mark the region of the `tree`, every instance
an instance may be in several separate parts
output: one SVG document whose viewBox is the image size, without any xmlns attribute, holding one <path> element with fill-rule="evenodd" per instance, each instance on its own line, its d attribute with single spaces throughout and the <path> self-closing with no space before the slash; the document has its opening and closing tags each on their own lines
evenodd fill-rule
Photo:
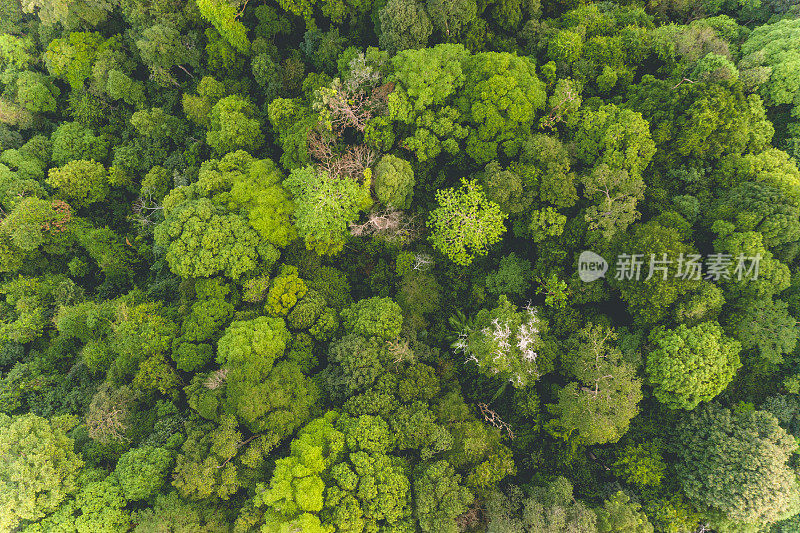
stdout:
<svg viewBox="0 0 800 533">
<path fill-rule="evenodd" d="M 426 0 L 426 10 L 436 30 L 443 35 L 447 42 L 458 42 L 469 26 L 476 19 L 478 12 L 477 4 L 475 0 Z"/>
<path fill-rule="evenodd" d="M 105 161 L 109 152 L 109 139 L 103 135 L 97 135 L 90 129 L 77 122 L 63 122 L 52 134 L 52 160 L 57 165 L 63 165 L 73 160 L 93 160 L 99 162 Z"/>
<path fill-rule="evenodd" d="M 281 184 L 284 175 L 270 159 L 256 159 L 245 152 L 240 150 L 228 154 L 218 160 L 214 159 L 204 162 L 201 166 L 197 183 L 192 186 L 203 196 L 210 197 L 216 204 L 247 216 L 250 224 L 265 241 L 279 248 L 284 247 L 295 238 L 296 233 L 290 219 L 293 206 Z"/>
<path fill-rule="evenodd" d="M 535 190 L 538 184 L 538 198 L 543 202 L 561 208 L 572 207 L 578 200 L 575 184 L 576 176 L 571 171 L 570 159 L 567 149 L 557 138 L 542 134 L 533 134 L 522 144 L 520 161 L 525 164 L 523 175 L 531 181 L 531 187 Z M 534 179 L 528 178 L 530 172 Z"/>
<path fill-rule="evenodd" d="M 573 531 L 577 533 L 597 533 L 597 516 L 587 505 L 573 496 L 573 485 L 565 478 L 560 476 L 547 485 L 532 487 L 526 495 L 519 487 L 511 486 L 507 494 L 494 492 L 487 501 L 488 533 L 549 533 L 553 531 Z"/>
<path fill-rule="evenodd" d="M 50 26 L 60 22 L 66 28 L 73 29 L 81 23 L 85 23 L 91 26 L 95 26 L 105 21 L 108 14 L 114 8 L 112 3 L 99 0 L 27 0 L 21 3 L 24 12 L 29 13 L 36 11 L 43 25 Z"/>
<path fill-rule="evenodd" d="M 319 395 L 317 386 L 301 372 L 299 366 L 293 361 L 278 361 L 284 354 L 287 344 L 291 338 L 282 318 L 261 317 L 252 320 L 232 322 L 218 343 L 217 360 L 225 373 L 225 393 L 224 406 L 228 411 L 237 415 L 254 432 L 267 432 L 278 439 L 289 434 L 308 420 Z"/>
<path fill-rule="evenodd" d="M 551 407 L 552 413 L 559 417 L 553 425 L 568 435 L 577 430 L 577 440 L 587 445 L 617 442 L 627 430 L 631 420 L 638 412 L 638 403 L 642 399 L 641 382 L 636 376 L 635 369 L 622 359 L 622 353 L 613 343 L 617 334 L 607 327 L 589 324 L 570 338 L 568 345 L 570 349 L 564 362 L 568 370 L 578 381 L 569 384 L 558 392 L 558 403 Z"/>
<path fill-rule="evenodd" d="M 411 202 L 415 181 L 412 167 L 409 162 L 388 153 L 380 159 L 374 168 L 374 186 L 377 199 L 383 204 L 401 209 L 409 209 Z"/>
<path fill-rule="evenodd" d="M 718 323 L 710 321 L 688 328 L 684 323 L 674 330 L 654 330 L 649 337 L 655 348 L 648 354 L 646 368 L 649 380 L 653 384 L 656 398 L 669 408 L 693 410 L 700 402 L 711 400 L 727 387 L 741 365 L 739 357 L 740 343 L 725 336 Z"/>
<path fill-rule="evenodd" d="M 584 195 L 593 201 L 593 205 L 587 210 L 586 218 L 590 223 L 590 229 L 599 229 L 606 240 L 619 231 L 623 231 L 640 216 L 635 206 L 643 197 L 645 185 L 641 175 L 655 153 L 655 145 L 651 139 L 648 124 L 639 114 L 627 109 L 621 109 L 612 104 L 603 106 L 595 111 L 585 111 L 575 138 L 577 158 L 585 165 L 586 170 L 581 179 L 584 185 Z"/>
<path fill-rule="evenodd" d="M 126 104 L 138 107 L 144 106 L 144 91 L 142 82 L 134 80 L 119 70 L 110 70 L 108 73 L 108 81 L 105 89 L 109 97 L 116 100 L 123 100 Z"/>
<path fill-rule="evenodd" d="M 102 164 L 94 161 L 78 160 L 72 161 L 61 167 L 50 169 L 46 183 L 57 189 L 60 195 L 65 198 L 74 201 L 77 205 L 86 206 L 104 200 L 109 191 L 109 182 L 108 172 Z"/>
<path fill-rule="evenodd" d="M 433 30 L 430 18 L 425 10 L 424 5 L 416 0 L 388 0 L 380 11 L 378 16 L 380 24 L 379 40 L 380 48 L 386 50 L 392 55 L 402 50 L 424 48 Z"/>
<path fill-rule="evenodd" d="M 800 238 L 800 199 L 787 194 L 784 188 L 764 182 L 756 183 L 747 181 L 729 190 L 717 204 L 714 213 L 714 219 L 730 220 L 738 231 L 756 231 L 762 234 L 764 245 L 770 249 L 797 242 Z"/>
<path fill-rule="evenodd" d="M 197 45 L 198 38 L 196 32 L 184 31 L 173 21 L 166 18 L 160 18 L 157 22 L 149 26 L 142 31 L 140 36 L 135 42 L 137 48 L 155 81 L 164 87 L 178 83 L 171 71 L 176 66 L 181 68 L 192 67 L 196 69 L 200 67 L 200 50 Z"/>
<path fill-rule="evenodd" d="M 291 453 L 289 457 L 278 460 L 269 486 L 261 485 L 257 491 L 256 504 L 269 506 L 276 515 L 275 522 L 282 521 L 283 517 L 290 518 L 301 516 L 307 513 L 317 513 L 323 509 L 323 493 L 325 486 L 320 475 L 335 463 L 339 461 L 344 451 L 345 435 L 334 427 L 336 416 L 332 411 L 324 416 L 314 420 L 304 427 L 290 445 Z"/>
<path fill-rule="evenodd" d="M 17 76 L 16 83 L 16 95 L 15 99 L 18 104 L 32 113 L 52 113 L 56 111 L 56 97 L 60 95 L 60 90 L 48 79 L 40 73 L 29 71 L 24 71 Z"/>
<path fill-rule="evenodd" d="M 278 461 L 269 488 L 263 487 L 256 503 L 267 507 L 267 524 L 274 530 L 280 531 L 296 520 L 315 525 L 317 531 L 329 531 L 325 527 L 333 526 L 339 530 L 388 527 L 412 528 L 410 499 L 411 485 L 407 475 L 407 466 L 404 460 L 386 453 L 390 452 L 388 425 L 380 417 L 362 416 L 354 419 L 347 416 L 340 417 L 334 412 L 330 412 L 310 423 L 292 443 L 290 457 Z M 374 440 L 377 431 L 384 436 Z M 320 523 L 311 517 L 321 517 Z"/>
<path fill-rule="evenodd" d="M 260 471 L 264 466 L 265 457 L 276 443 L 262 435 L 249 440 L 244 439 L 242 433 L 238 431 L 236 417 L 231 415 L 227 415 L 220 418 L 219 424 L 199 420 L 194 416 L 186 422 L 186 438 L 176 459 L 172 483 L 182 497 L 193 500 L 202 500 L 212 498 L 228 500 L 241 488 L 254 486 Z"/>
<path fill-rule="evenodd" d="M 498 157 L 500 151 L 510 157 L 517 155 L 521 146 L 521 141 L 530 130 L 538 110 L 544 107 L 546 99 L 545 85 L 537 78 L 534 64 L 528 57 L 520 57 L 507 53 L 487 52 L 467 56 L 461 61 L 465 76 L 464 85 L 456 100 L 456 104 L 465 122 L 472 126 L 466 141 L 466 152 L 479 164 L 484 164 Z"/>
<path fill-rule="evenodd" d="M 797 74 L 798 59 L 795 51 L 800 38 L 800 25 L 797 20 L 787 19 L 759 26 L 748 36 L 741 49 L 742 58 L 739 65 L 743 77 L 750 86 L 757 87 L 768 106 L 777 106 L 783 104 L 800 105 L 800 78 Z"/>
<path fill-rule="evenodd" d="M 605 501 L 603 507 L 597 510 L 598 519 L 597 526 L 598 533 L 653 533 L 654 529 L 644 512 L 641 511 L 641 505 L 637 503 L 631 503 L 628 495 L 620 491 Z"/>
<path fill-rule="evenodd" d="M 371 297 L 367 299 L 360 300 L 341 312 L 342 321 L 345 328 L 350 332 L 366 337 L 376 336 L 385 340 L 392 340 L 400 335 L 403 320 L 401 308 L 390 298 Z"/>
<path fill-rule="evenodd" d="M 227 0 L 202 0 L 198 2 L 198 7 L 203 18 L 210 22 L 220 34 L 229 43 L 238 51 L 243 54 L 249 53 L 250 43 L 247 37 L 247 30 L 243 24 L 236 19 L 242 13 L 237 13 L 237 6 Z"/>
<path fill-rule="evenodd" d="M 231 95 L 221 99 L 211 108 L 211 129 L 207 132 L 206 141 L 214 150 L 217 154 L 222 155 L 239 150 L 254 152 L 262 146 L 264 140 L 259 121 L 255 117 L 255 110 L 248 100 L 237 95 Z"/>
<path fill-rule="evenodd" d="M 73 499 L 65 501 L 56 511 L 39 522 L 31 525 L 26 531 L 38 532 L 43 531 L 74 531 L 78 533 L 98 532 L 109 533 L 126 529 L 130 527 L 130 513 L 124 509 L 126 502 L 119 484 L 114 476 L 106 476 L 104 471 L 100 469 L 93 469 L 84 472 L 80 479 L 81 487 Z"/>
<path fill-rule="evenodd" d="M 775 300 L 769 298 L 747 303 L 746 308 L 733 313 L 727 322 L 733 337 L 737 339 L 745 350 L 756 349 L 759 353 L 761 359 L 770 364 L 778 364 L 784 361 L 784 356 L 792 352 L 797 344 L 798 336 L 797 321 L 788 311 L 788 304 L 780 300 Z"/>
<path fill-rule="evenodd" d="M 77 478 L 83 463 L 81 457 L 73 451 L 74 442 L 65 432 L 56 420 L 51 421 L 31 413 L 18 416 L 11 417 L 0 413 L 0 450 L 6 459 L 0 467 L 0 524 L 4 530 L 12 531 L 23 521 L 36 520 L 55 510 L 67 497 L 78 489 Z"/>
<path fill-rule="evenodd" d="M 105 40 L 99 32 L 79 32 L 75 31 L 62 38 L 55 39 L 50 42 L 44 55 L 44 59 L 50 74 L 55 77 L 64 79 L 74 91 L 84 91 L 86 80 L 94 74 L 93 67 L 99 59 L 118 53 L 121 43 L 118 35 Z M 105 80 L 100 90 L 105 88 Z"/>
<path fill-rule="evenodd" d="M 335 177 L 310 167 L 294 170 L 284 182 L 284 186 L 292 193 L 296 207 L 294 214 L 298 234 L 304 239 L 307 248 L 321 254 L 335 255 L 342 250 L 347 237 L 348 224 L 355 222 L 360 211 L 368 209 L 372 203 L 368 183 L 362 184 L 348 177 Z"/>
<path fill-rule="evenodd" d="M 421 530 L 426 533 L 455 533 L 459 531 L 454 518 L 466 511 L 467 505 L 473 500 L 473 496 L 467 488 L 460 485 L 461 476 L 455 473 L 452 466 L 444 460 L 440 460 L 426 467 L 422 473 L 414 479 L 415 505 L 415 511 Z"/>
<path fill-rule="evenodd" d="M 501 295 L 497 307 L 493 309 L 483 309 L 476 316 L 472 326 L 458 332 L 459 338 L 453 345 L 478 365 L 480 371 L 490 376 L 498 374 L 504 379 L 510 381 L 515 387 L 522 388 L 535 381 L 549 369 L 549 356 L 547 342 L 544 337 L 547 331 L 547 321 L 541 317 L 541 311 L 530 306 L 520 312 L 515 305 L 511 304 L 505 295 Z"/>
<path fill-rule="evenodd" d="M 632 88 L 631 107 L 639 111 L 650 124 L 657 150 L 655 161 L 660 165 L 674 163 L 684 156 L 700 159 L 718 158 L 728 154 L 740 154 L 746 151 L 756 153 L 767 147 L 775 129 L 766 118 L 762 100 L 756 95 L 745 96 L 740 85 L 701 82 L 681 84 L 673 89 L 674 83 L 666 80 L 658 80 L 646 74 L 641 83 Z"/>
<path fill-rule="evenodd" d="M 172 491 L 167 494 L 157 494 L 153 507 L 133 512 L 133 520 L 136 524 L 134 533 L 157 533 L 165 531 L 172 531 L 179 533 L 194 531 L 206 531 L 210 533 L 224 533 L 228 526 L 223 520 L 221 511 L 213 507 L 193 505 L 180 499 L 176 491 Z"/>
<path fill-rule="evenodd" d="M 114 472 L 126 500 L 130 501 L 143 500 L 160 491 L 172 462 L 172 454 L 168 449 L 145 446 L 132 449 L 123 454 L 118 461 Z"/>
<path fill-rule="evenodd" d="M 628 444 L 621 451 L 618 459 L 613 465 L 614 474 L 637 487 L 659 486 L 664 476 L 667 466 L 660 451 L 660 443 L 648 442 L 649 443 Z"/>
<path fill-rule="evenodd" d="M 388 345 L 377 337 L 366 338 L 355 334 L 349 334 L 331 343 L 328 352 L 328 359 L 331 365 L 331 376 L 327 385 L 332 393 L 350 394 L 367 389 L 381 375 L 386 371 L 386 367 L 391 361 Z"/>
<path fill-rule="evenodd" d="M 197 85 L 197 95 L 185 93 L 182 96 L 182 108 L 188 119 L 206 128 L 210 128 L 211 122 L 210 116 L 212 107 L 226 95 L 226 90 L 223 84 L 211 76 L 203 76 Z"/>
<path fill-rule="evenodd" d="M 468 267 L 475 258 L 488 253 L 488 246 L 499 242 L 506 229 L 503 222 L 508 216 L 501 212 L 497 204 L 488 200 L 479 184 L 474 180 L 462 179 L 462 186 L 458 189 L 439 190 L 435 195 L 439 206 L 430 213 L 428 225 L 432 232 L 430 239 L 434 246 L 457 264 Z"/>
<path fill-rule="evenodd" d="M 521 296 L 526 292 L 532 278 L 531 265 L 529 261 L 518 258 L 514 252 L 505 256 L 500 259 L 498 270 L 489 273 L 486 278 L 486 290 L 492 293 L 499 294 L 505 294 Z"/>
<path fill-rule="evenodd" d="M 688 415 L 677 428 L 676 450 L 679 460 L 677 471 L 682 487 L 692 503 L 711 510 L 716 521 L 726 519 L 756 526 L 762 526 L 796 514 L 800 508 L 796 477 L 787 463 L 797 447 L 795 439 L 779 426 L 774 416 L 764 411 L 746 409 L 733 411 L 711 403 Z"/>
<path fill-rule="evenodd" d="M 608 280 L 611 286 L 619 289 L 623 300 L 627 302 L 629 312 L 637 322 L 652 324 L 662 319 L 673 305 L 678 305 L 684 296 L 701 287 L 701 274 L 694 273 L 690 267 L 693 258 L 697 264 L 695 250 L 689 245 L 683 242 L 685 238 L 677 230 L 675 225 L 663 225 L 657 220 L 652 220 L 645 223 L 635 225 L 629 232 L 620 235 L 614 249 L 617 254 L 617 271 L 614 277 Z M 652 272 L 650 268 L 651 261 L 653 266 Z"/>
<path fill-rule="evenodd" d="M 629 174 L 626 170 L 612 168 L 604 163 L 592 169 L 590 174 L 582 176 L 581 181 L 584 186 L 584 195 L 595 203 L 586 209 L 585 219 L 589 224 L 589 230 L 598 230 L 605 240 L 609 240 L 617 234 L 624 231 L 641 216 L 637 208 L 638 201 L 643 199 L 645 186 L 641 177 Z"/>
<path fill-rule="evenodd" d="M 457 154 L 462 140 L 468 135 L 468 129 L 461 125 L 461 118 L 454 106 L 455 97 L 466 79 L 461 61 L 469 54 L 462 44 L 441 44 L 431 48 L 416 50 L 404 50 L 396 54 L 391 61 L 394 72 L 388 79 L 396 84 L 395 90 L 388 96 L 388 121 L 409 130 L 401 142 L 401 147 L 414 152 L 420 162 L 437 157 L 443 151 L 452 155 Z"/>
<path fill-rule="evenodd" d="M 155 243 L 167 250 L 166 257 L 172 271 L 183 277 L 208 277 L 223 273 L 234 279 L 238 279 L 242 274 L 255 268 L 262 250 L 259 250 L 259 237 L 246 220 L 237 214 L 227 213 L 205 198 L 178 203 L 173 203 L 169 194 L 164 203 L 164 221 L 155 228 Z"/>
</svg>

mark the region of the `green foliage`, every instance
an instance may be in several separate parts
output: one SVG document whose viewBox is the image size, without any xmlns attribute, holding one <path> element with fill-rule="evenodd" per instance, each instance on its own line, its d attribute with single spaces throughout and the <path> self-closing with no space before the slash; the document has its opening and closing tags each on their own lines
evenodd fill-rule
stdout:
<svg viewBox="0 0 800 533">
<path fill-rule="evenodd" d="M 210 128 L 211 122 L 211 110 L 215 104 L 225 96 L 226 92 L 225 87 L 221 82 L 210 76 L 204 76 L 199 82 L 196 89 L 197 93 L 196 95 L 185 93 L 182 96 L 182 108 L 188 119 L 200 125 Z"/>
<path fill-rule="evenodd" d="M 101 162 L 107 158 L 109 149 L 109 140 L 103 135 L 98 136 L 91 130 L 77 122 L 64 122 L 54 132 L 52 136 L 52 161 L 58 165 L 63 165 L 73 160 L 93 160 Z"/>
<path fill-rule="evenodd" d="M 55 77 L 64 79 L 74 91 L 83 90 L 85 81 L 93 74 L 93 67 L 98 60 L 104 59 L 118 51 L 120 40 L 117 36 L 105 40 L 99 32 L 70 32 L 67 36 L 50 42 L 44 55 L 44 61 L 50 74 Z"/>
<path fill-rule="evenodd" d="M 366 337 L 376 336 L 388 340 L 396 338 L 400 334 L 403 319 L 401 310 L 397 303 L 389 298 L 372 297 L 367 299 L 360 300 L 341 312 L 342 321 L 345 329 L 349 332 Z"/>
<path fill-rule="evenodd" d="M 462 140 L 466 138 L 468 130 L 461 125 L 454 101 L 458 90 L 462 87 L 466 78 L 461 62 L 469 54 L 462 45 L 446 45 L 442 44 L 429 49 L 400 51 L 391 59 L 394 73 L 390 79 L 398 85 L 388 98 L 388 119 L 393 122 L 408 125 L 411 130 L 403 141 L 403 146 L 414 153 L 420 162 L 437 157 L 443 151 L 454 156 L 458 151 Z"/>
<path fill-rule="evenodd" d="M 219 425 L 206 422 L 191 421 L 187 423 L 186 431 L 187 437 L 176 459 L 172 483 L 182 497 L 194 500 L 201 500 L 213 497 L 228 501 L 243 486 L 254 486 L 264 462 L 264 457 L 275 443 L 262 436 L 251 441 L 244 445 L 242 435 L 237 429 L 236 418 L 232 416 L 221 417 Z"/>
<path fill-rule="evenodd" d="M 377 378 L 386 371 L 385 366 L 389 363 L 390 357 L 388 346 L 377 337 L 366 338 L 358 335 L 349 334 L 330 344 L 328 355 L 328 359 L 335 367 L 334 374 L 335 382 L 330 384 L 331 389 L 337 385 L 343 385 L 349 393 L 365 390 L 374 383 Z"/>
<path fill-rule="evenodd" d="M 378 14 L 380 31 L 379 36 L 380 48 L 394 54 L 402 50 L 423 48 L 426 44 L 433 30 L 433 26 L 423 4 L 415 0 L 388 0 Z"/>
<path fill-rule="evenodd" d="M 456 349 L 463 351 L 467 359 L 475 362 L 483 374 L 490 375 L 498 374 L 503 378 L 510 381 L 515 387 L 521 388 L 538 380 L 540 376 L 547 372 L 552 361 L 548 361 L 547 321 L 541 316 L 541 311 L 533 307 L 528 307 L 520 312 L 505 295 L 501 295 L 497 307 L 493 309 L 484 309 L 478 312 L 471 326 L 462 332 L 458 332 L 459 338 L 454 345 Z"/>
<path fill-rule="evenodd" d="M 207 133 L 206 140 L 216 153 L 222 155 L 239 150 L 253 152 L 259 149 L 263 144 L 263 137 L 260 124 L 255 115 L 255 109 L 247 100 L 237 95 L 231 95 L 221 99 L 211 108 L 210 123 L 210 129 Z"/>
<path fill-rule="evenodd" d="M 290 434 L 308 419 L 319 394 L 317 386 L 302 373 L 297 363 L 284 360 L 278 361 L 284 354 L 291 337 L 282 318 L 260 317 L 252 320 L 232 322 L 218 343 L 217 360 L 224 372 L 225 392 L 224 406 L 227 411 L 235 414 L 255 432 L 265 432 L 280 437 Z"/>
<path fill-rule="evenodd" d="M 456 101 L 459 110 L 471 128 L 466 141 L 466 152 L 479 164 L 484 164 L 496 158 L 500 152 L 510 157 L 516 156 L 521 146 L 520 139 L 529 132 L 538 110 L 544 107 L 546 96 L 544 85 L 536 76 L 534 63 L 528 58 L 505 53 L 487 52 L 466 57 L 461 63 L 465 73 L 465 83 Z"/>
<path fill-rule="evenodd" d="M 739 358 L 740 343 L 725 336 L 719 324 L 709 321 L 690 328 L 682 324 L 676 330 L 656 330 L 649 336 L 655 348 L 648 354 L 646 370 L 650 381 L 653 385 L 656 398 L 670 409 L 693 409 L 701 402 L 711 400 L 727 387 L 741 365 Z"/>
<path fill-rule="evenodd" d="M 654 529 L 647 517 L 641 510 L 641 505 L 637 503 L 631 503 L 628 495 L 620 491 L 605 501 L 603 507 L 597 510 L 598 517 L 597 528 L 598 532 L 603 533 L 629 532 L 634 533 L 653 533 Z"/>
<path fill-rule="evenodd" d="M 500 295 L 505 294 L 521 296 L 526 292 L 532 275 L 530 261 L 518 258 L 513 252 L 501 258 L 498 269 L 488 274 L 486 278 L 486 288 L 489 292 Z"/>
<path fill-rule="evenodd" d="M 622 450 L 619 457 L 613 466 L 615 474 L 630 483 L 638 487 L 657 486 L 661 484 L 667 467 L 659 448 L 655 443 L 641 443 L 635 445 L 629 444 Z"/>
<path fill-rule="evenodd" d="M 800 105 L 800 79 L 797 75 L 797 61 L 796 48 L 800 34 L 800 25 L 797 20 L 785 19 L 774 23 L 760 26 L 753 31 L 742 45 L 740 66 L 742 76 L 751 87 L 757 87 L 764 98 L 767 105 L 774 106 L 785 104 Z"/>
<path fill-rule="evenodd" d="M 415 182 L 412 166 L 409 162 L 388 153 L 382 157 L 376 165 L 373 173 L 375 192 L 378 200 L 385 205 L 402 209 L 409 209 Z"/>
<path fill-rule="evenodd" d="M 797 318 L 800 314 L 800 70 L 798 8 L 791 0 L 651 0 L 628 5 L 574 0 L 285 0 L 269 3 L 240 0 L 0 0 L 0 460 L 0 530 L 30 533 L 160 532 L 379 533 L 687 532 L 752 533 L 795 531 L 799 507 L 794 436 L 800 436 Z M 601 279 L 585 283 L 575 271 L 582 251 L 603 255 L 610 267 Z"/>
<path fill-rule="evenodd" d="M 193 505 L 180 499 L 177 492 L 173 491 L 165 495 L 160 493 L 156 498 L 153 507 L 137 511 L 132 515 L 136 525 L 134 531 L 138 533 L 157 533 L 161 531 L 187 532 L 194 531 L 206 531 L 210 533 L 224 533 L 227 527 L 220 512 L 213 507 Z"/>
<path fill-rule="evenodd" d="M 498 243 L 506 229 L 503 223 L 506 217 L 497 204 L 487 199 L 480 185 L 476 181 L 463 179 L 461 189 L 437 190 L 436 197 L 439 206 L 430 213 L 428 225 L 432 232 L 431 241 L 436 248 L 457 264 L 468 267 L 476 257 L 486 255 L 488 246 Z"/>
<path fill-rule="evenodd" d="M 244 218 L 237 214 L 229 213 L 216 206 L 207 198 L 179 202 L 178 197 L 170 193 L 165 200 L 164 211 L 165 219 L 155 230 L 156 244 L 167 249 L 166 257 L 173 272 L 183 277 L 210 277 L 223 272 L 232 279 L 237 279 L 243 274 L 255 268 L 262 250 L 259 250 L 260 239 L 258 235 Z"/>
<path fill-rule="evenodd" d="M 225 0 L 201 0 L 197 5 L 203 18 L 210 22 L 221 35 L 235 48 L 240 52 L 245 54 L 249 51 L 250 43 L 247 37 L 247 30 L 243 24 L 237 20 L 238 16 L 235 5 Z"/>
<path fill-rule="evenodd" d="M 757 350 L 761 359 L 772 364 L 777 364 L 783 361 L 785 355 L 791 353 L 797 344 L 797 320 L 788 313 L 788 305 L 780 300 L 765 299 L 754 302 L 749 302 L 744 310 L 733 314 L 728 320 L 732 335 L 740 342 L 744 350 L 753 349 Z"/>
<path fill-rule="evenodd" d="M 558 477 L 546 486 L 532 487 L 527 495 L 518 487 L 512 485 L 507 494 L 494 492 L 487 502 L 487 512 L 489 520 L 487 533 L 548 533 L 552 531 L 578 531 L 588 533 L 594 533 L 598 530 L 596 526 L 597 516 L 586 504 L 574 498 L 572 485 L 565 477 Z"/>
<path fill-rule="evenodd" d="M 276 247 L 284 247 L 296 236 L 289 218 L 293 207 L 281 185 L 282 173 L 270 159 L 256 159 L 245 152 L 240 150 L 226 155 L 218 160 L 214 159 L 204 162 L 201 166 L 197 182 L 191 186 L 197 194 L 212 198 L 215 204 L 246 216 L 252 226 L 264 240 Z"/>
<path fill-rule="evenodd" d="M 614 344 L 616 333 L 605 326 L 589 324 L 568 340 L 569 351 L 562 362 L 578 381 L 569 384 L 558 392 L 558 403 L 551 407 L 552 413 L 560 418 L 550 427 L 552 431 L 570 436 L 573 431 L 577 431 L 577 439 L 586 445 L 618 442 L 627 430 L 631 420 L 638 412 L 638 402 L 642 399 L 641 382 L 636 376 L 635 368 L 623 360 L 622 353 Z"/>
<path fill-rule="evenodd" d="M 0 525 L 10 532 L 22 522 L 36 520 L 55 510 L 67 497 L 78 489 L 77 478 L 84 461 L 73 450 L 74 442 L 56 420 L 50 421 L 33 414 L 11 417 L 0 413 L 0 448 L 7 459 L 0 468 Z"/>
<path fill-rule="evenodd" d="M 272 280 L 267 296 L 265 307 L 265 312 L 273 316 L 286 316 L 292 308 L 298 301 L 306 295 L 308 289 L 304 281 L 298 276 L 298 272 L 296 267 L 289 265 L 282 265 L 279 271 L 279 275 Z"/>
<path fill-rule="evenodd" d="M 456 533 L 458 529 L 454 518 L 466 511 L 468 505 L 474 498 L 467 488 L 459 485 L 460 477 L 446 461 L 438 461 L 426 467 L 422 475 L 414 479 L 414 489 L 416 496 L 416 511 L 421 530 L 427 533 Z"/>
<path fill-rule="evenodd" d="M 74 201 L 77 205 L 86 206 L 104 200 L 109 191 L 108 172 L 102 164 L 94 161 L 78 160 L 69 162 L 60 168 L 50 169 L 46 183 L 56 189 L 61 197 Z"/>
<path fill-rule="evenodd" d="M 355 222 L 360 212 L 369 208 L 372 204 L 368 183 L 362 184 L 348 177 L 336 177 L 309 167 L 293 170 L 288 178 L 284 181 L 284 185 L 291 193 L 295 203 L 294 217 L 298 234 L 304 239 L 307 248 L 321 254 L 335 255 L 343 249 L 348 233 L 348 224 Z"/>
<path fill-rule="evenodd" d="M 139 448 L 135 448 L 123 454 L 118 461 L 114 472 L 126 500 L 130 501 L 143 500 L 158 492 L 164 482 L 172 460 L 172 455 L 168 449 L 144 446 Z"/>
<path fill-rule="evenodd" d="M 800 504 L 796 491 L 797 479 L 786 462 L 797 447 L 795 439 L 780 428 L 774 416 L 764 411 L 752 410 L 733 411 L 711 403 L 687 417 L 678 428 L 679 444 L 676 449 L 680 460 L 676 468 L 684 491 L 694 505 L 710 508 L 723 518 L 757 526 L 771 523 L 796 514 Z"/>
</svg>

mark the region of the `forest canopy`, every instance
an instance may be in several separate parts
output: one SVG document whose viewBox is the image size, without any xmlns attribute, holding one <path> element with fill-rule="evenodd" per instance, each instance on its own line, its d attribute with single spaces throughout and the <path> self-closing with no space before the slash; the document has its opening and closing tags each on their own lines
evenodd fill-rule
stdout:
<svg viewBox="0 0 800 533">
<path fill-rule="evenodd" d="M 800 523 L 800 6 L 790 0 L 586 0 L 0 0 L 0 533 L 557 533 L 798 533 Z"/>
</svg>

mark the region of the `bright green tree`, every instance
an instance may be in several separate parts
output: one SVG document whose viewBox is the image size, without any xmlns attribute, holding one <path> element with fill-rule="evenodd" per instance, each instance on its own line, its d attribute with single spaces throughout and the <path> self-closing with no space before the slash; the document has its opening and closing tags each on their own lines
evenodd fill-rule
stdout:
<svg viewBox="0 0 800 533">
<path fill-rule="evenodd" d="M 241 13 L 237 13 L 237 6 L 227 0 L 200 0 L 197 5 L 203 18 L 210 22 L 220 34 L 239 52 L 245 54 L 249 53 L 250 43 L 247 37 L 247 28 L 237 19 Z"/>
<path fill-rule="evenodd" d="M 503 222 L 507 217 L 494 202 L 489 201 L 477 181 L 462 179 L 462 188 L 440 190 L 435 194 L 439 206 L 430 213 L 428 225 L 432 232 L 430 239 L 435 247 L 457 264 L 468 267 L 475 258 L 488 253 L 488 247 L 499 242 L 506 229 Z"/>
<path fill-rule="evenodd" d="M 0 450 L 5 458 L 0 467 L 0 526 L 7 531 L 13 531 L 21 522 L 36 520 L 57 509 L 64 500 L 78 489 L 77 478 L 84 461 L 73 451 L 74 442 L 57 423 L 30 413 L 12 417 L 0 413 Z"/>
<path fill-rule="evenodd" d="M 211 109 L 210 123 L 211 127 L 206 136 L 206 140 L 216 153 L 222 155 L 239 150 L 245 150 L 252 153 L 257 150 L 263 145 L 264 139 L 255 109 L 247 99 L 237 95 L 232 95 L 220 99 Z"/>
<path fill-rule="evenodd" d="M 741 365 L 739 354 L 741 344 L 725 335 L 718 323 L 709 321 L 690 328 L 683 324 L 674 330 L 656 330 L 650 334 L 654 349 L 648 354 L 646 368 L 649 380 L 653 384 L 656 398 L 670 409 L 693 409 L 701 402 L 711 400 L 728 385 Z"/>
<path fill-rule="evenodd" d="M 654 529 L 648 518 L 642 510 L 640 503 L 632 503 L 629 496 L 620 490 L 605 501 L 602 507 L 596 511 L 598 516 L 597 529 L 599 533 L 653 533 Z"/>
<path fill-rule="evenodd" d="M 379 201 L 385 205 L 402 209 L 409 209 L 411 202 L 415 181 L 412 167 L 409 162 L 387 153 L 378 161 L 373 172 L 375 193 Z"/>
<path fill-rule="evenodd" d="M 486 52 L 465 57 L 461 64 L 465 74 L 464 85 L 456 100 L 456 104 L 465 121 L 472 126 L 466 141 L 466 152 L 479 164 L 484 164 L 496 158 L 500 152 L 510 157 L 517 155 L 521 146 L 521 141 L 530 131 L 538 110 L 544 107 L 546 98 L 545 86 L 536 75 L 534 63 L 528 58 L 506 53 Z"/>
<path fill-rule="evenodd" d="M 348 234 L 348 224 L 356 221 L 360 211 L 368 209 L 372 203 L 368 184 L 362 184 L 352 178 L 331 176 L 327 173 L 310 166 L 294 170 L 284 182 L 284 186 L 292 193 L 296 207 L 294 214 L 298 234 L 304 239 L 307 248 L 321 254 L 336 254 L 342 250 Z"/>
<path fill-rule="evenodd" d="M 85 206 L 104 200 L 109 191 L 109 177 L 106 168 L 100 163 L 94 161 L 74 160 L 59 168 L 50 169 L 46 183 L 58 190 L 59 195 L 74 202 L 78 205 Z"/>
<path fill-rule="evenodd" d="M 149 446 L 144 446 L 127 451 L 121 456 L 117 463 L 114 473 L 118 481 L 126 500 L 130 501 L 143 500 L 148 498 L 159 491 L 163 485 L 172 462 L 172 454 L 168 449 Z"/>
</svg>

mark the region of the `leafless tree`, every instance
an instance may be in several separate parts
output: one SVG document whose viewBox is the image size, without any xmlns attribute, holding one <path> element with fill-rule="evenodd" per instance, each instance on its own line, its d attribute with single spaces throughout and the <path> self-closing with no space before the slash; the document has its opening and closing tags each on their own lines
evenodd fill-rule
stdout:
<svg viewBox="0 0 800 533">
<path fill-rule="evenodd" d="M 419 235 L 419 229 L 415 221 L 414 217 L 407 217 L 402 211 L 391 208 L 374 211 L 369 214 L 366 221 L 360 224 L 350 223 L 350 233 L 354 236 L 374 236 L 382 238 L 392 242 L 408 243 Z"/>
</svg>

